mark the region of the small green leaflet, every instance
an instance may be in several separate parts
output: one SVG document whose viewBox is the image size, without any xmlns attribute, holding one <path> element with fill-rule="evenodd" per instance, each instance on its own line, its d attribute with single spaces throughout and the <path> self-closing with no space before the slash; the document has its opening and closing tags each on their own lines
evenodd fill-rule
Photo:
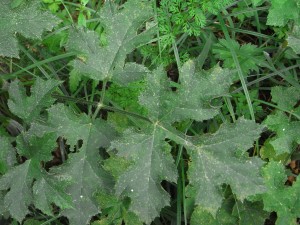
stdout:
<svg viewBox="0 0 300 225">
<path fill-rule="evenodd" d="M 236 66 L 232 57 L 232 55 L 228 46 L 232 45 L 239 59 L 241 68 L 243 72 L 245 75 L 249 73 L 249 71 L 253 70 L 258 71 L 259 67 L 257 62 L 261 60 L 261 62 L 265 60 L 262 49 L 261 49 L 256 46 L 251 44 L 247 44 L 241 45 L 235 40 L 231 39 L 230 40 L 220 39 L 218 43 L 214 45 L 213 49 L 213 53 L 215 53 L 217 58 L 218 58 L 224 61 L 224 66 L 227 68 L 233 69 L 237 67 Z M 231 43 L 228 42 L 230 41 Z"/>
<path fill-rule="evenodd" d="M 83 60 L 77 59 L 71 62 L 73 69 L 72 74 L 84 75 L 95 80 L 103 80 L 107 78 L 111 78 L 113 76 L 114 70 L 119 70 L 123 68 L 125 63 L 126 55 L 132 51 L 138 46 L 147 42 L 153 33 L 153 29 L 147 30 L 138 34 L 137 31 L 145 21 L 149 19 L 152 15 L 152 9 L 151 4 L 136 0 L 130 1 L 124 4 L 124 8 L 112 15 L 112 13 L 105 12 L 110 9 L 108 2 L 104 8 L 104 12 L 101 12 L 107 16 L 100 21 L 105 24 L 108 43 L 108 45 L 100 47 L 99 42 L 99 37 L 97 33 L 93 31 L 86 31 L 82 29 L 71 29 L 67 46 L 68 51 L 73 51 L 78 52 L 78 56 Z"/>
<path fill-rule="evenodd" d="M 4 197 L 4 204 L 6 209 L 9 210 L 10 214 L 20 222 L 22 221 L 29 212 L 28 207 L 29 205 L 34 203 L 36 207 L 48 215 L 52 215 L 52 208 L 51 204 L 54 203 L 58 206 L 63 209 L 72 207 L 71 197 L 64 193 L 65 184 L 69 181 L 66 179 L 58 178 L 49 174 L 41 167 L 41 163 L 52 159 L 51 153 L 57 145 L 55 136 L 52 134 L 47 134 L 40 138 L 29 135 L 26 132 L 17 137 L 17 149 L 19 154 L 27 158 L 25 162 L 13 168 L 0 179 L 0 190 L 5 190 L 10 189 Z M 60 186 L 56 185 L 58 181 L 60 181 Z M 40 188 L 42 184 L 43 189 Z M 32 186 L 33 184 L 33 191 L 32 192 Z"/>
<path fill-rule="evenodd" d="M 72 197 L 74 206 L 70 209 L 66 209 L 61 214 L 68 217 L 71 224 L 78 225 L 88 224 L 92 216 L 100 213 L 100 209 L 94 198 L 96 191 L 100 189 L 108 191 L 112 186 L 112 178 L 101 166 L 102 159 L 99 153 L 99 147 L 108 147 L 111 140 L 115 137 L 115 133 L 112 127 L 103 120 L 96 120 L 92 122 L 90 118 L 85 114 L 77 115 L 67 107 L 62 104 L 57 104 L 48 109 L 48 121 L 44 124 L 33 123 L 29 132 L 32 134 L 41 135 L 49 133 L 54 133 L 56 138 L 59 137 L 63 137 L 72 148 L 81 140 L 83 142 L 81 147 L 78 152 L 69 155 L 69 159 L 61 166 L 51 169 L 50 171 L 60 175 L 62 177 L 69 178 L 73 181 L 67 188 L 67 193 Z"/>
<path fill-rule="evenodd" d="M 276 225 L 293 225 L 297 224 L 296 221 L 299 216 L 300 218 L 300 198 L 299 200 L 300 192 L 300 181 L 298 180 L 290 187 L 284 185 L 287 179 L 285 172 L 284 166 L 280 163 L 276 162 L 271 162 L 263 169 L 265 181 L 268 191 L 263 195 L 264 209 L 269 212 L 276 211 L 277 215 Z"/>
<path fill-rule="evenodd" d="M 45 29 L 49 31 L 61 21 L 58 19 L 49 12 L 40 10 L 40 2 L 36 0 L 27 1 L 19 6 L 12 8 L 11 5 L 11 0 L 1 0 L 0 3 L 0 43 L 0 56 L 13 57 L 19 58 L 18 51 L 18 42 L 16 37 L 16 33 L 20 34 L 26 38 L 36 39 L 40 39 L 42 34 Z M 13 1 L 18 5 L 21 4 L 16 1 Z"/>
<path fill-rule="evenodd" d="M 9 97 L 8 104 L 10 111 L 29 124 L 31 122 L 38 118 L 40 113 L 43 108 L 51 106 L 55 100 L 51 96 L 52 91 L 62 82 L 56 80 L 50 79 L 46 81 L 40 78 L 36 78 L 36 82 L 31 89 L 31 96 L 26 96 L 26 91 L 22 84 L 21 84 L 19 80 L 16 80 L 10 83 L 9 91 Z"/>
</svg>

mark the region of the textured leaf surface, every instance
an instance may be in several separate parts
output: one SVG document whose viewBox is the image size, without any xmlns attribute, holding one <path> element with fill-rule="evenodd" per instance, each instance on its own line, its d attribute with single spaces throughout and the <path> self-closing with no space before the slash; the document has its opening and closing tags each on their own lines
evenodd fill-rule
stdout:
<svg viewBox="0 0 300 225">
<path fill-rule="evenodd" d="M 188 171 L 188 175 L 191 187 L 196 190 L 196 204 L 201 206 L 202 208 L 215 215 L 222 202 L 222 196 L 220 188 L 222 184 L 229 184 L 233 192 L 240 201 L 249 196 L 264 192 L 265 190 L 259 169 L 263 163 L 259 158 L 237 157 L 236 150 L 248 150 L 253 144 L 254 140 L 258 138 L 262 130 L 262 126 L 240 118 L 235 124 L 224 124 L 216 133 L 212 134 L 203 135 L 199 140 L 188 143 L 183 143 L 186 147 L 191 157 L 191 163 Z"/>
<path fill-rule="evenodd" d="M 71 195 L 74 204 L 74 208 L 65 210 L 62 214 L 68 217 L 71 224 L 79 225 L 88 224 L 92 216 L 100 213 L 100 209 L 94 198 L 94 195 L 97 190 L 102 189 L 106 190 L 112 187 L 112 179 L 107 172 L 103 170 L 100 163 L 102 159 L 99 153 L 99 147 L 108 147 L 111 140 L 115 135 L 113 129 L 105 121 L 97 120 L 92 123 L 91 119 L 84 114 L 77 116 L 67 107 L 61 104 L 58 104 L 51 107 L 48 111 L 48 119 L 47 124 L 43 125 L 37 123 L 32 126 L 31 131 L 33 133 L 42 134 L 52 132 L 56 134 L 56 138 L 60 136 L 66 139 L 68 144 L 75 146 L 80 139 L 83 143 L 78 153 L 70 154 L 67 162 L 61 166 L 56 168 L 51 171 L 61 175 L 63 177 L 69 178 L 72 180 L 72 184 L 67 186 L 67 194 Z"/>
<path fill-rule="evenodd" d="M 53 105 L 53 106 L 47 110 L 48 114 L 48 121 L 45 123 L 32 123 L 32 125 L 29 132 L 35 135 L 40 136 L 44 135 L 44 134 L 53 132 L 56 133 L 57 138 L 62 137 L 66 139 L 68 144 L 73 148 L 77 144 L 79 140 L 82 140 L 82 135 L 87 133 L 86 132 L 92 125 L 90 118 L 86 114 L 81 114 L 80 117 L 77 115 L 70 109 L 62 104 Z"/>
<path fill-rule="evenodd" d="M 234 225 L 239 224 L 238 221 L 237 217 L 235 217 L 232 213 L 232 205 L 233 205 L 230 198 L 226 200 L 225 200 L 220 209 L 219 209 L 215 218 L 207 211 L 201 207 L 199 206 L 196 207 L 191 217 L 191 225 L 221 225 L 219 224 L 226 225 Z"/>
<path fill-rule="evenodd" d="M 16 37 L 16 32 L 27 38 L 40 39 L 43 31 L 46 30 L 50 30 L 59 23 L 59 20 L 49 12 L 40 10 L 40 2 L 36 0 L 28 1 L 15 8 L 11 8 L 11 0 L 1 0 L 0 3 L 0 55 L 10 57 L 18 57 L 18 43 Z"/>
<path fill-rule="evenodd" d="M 152 16 L 151 4 L 136 0 L 124 4 L 124 9 L 121 10 L 113 15 L 106 12 L 102 13 L 107 16 L 101 21 L 106 25 L 108 45 L 100 47 L 99 42 L 99 37 L 97 33 L 93 31 L 85 31 L 81 29 L 78 30 L 72 29 L 70 33 L 67 48 L 70 51 L 77 51 L 83 58 L 84 60 L 76 59 L 71 63 L 74 69 L 73 72 L 82 74 L 92 79 L 101 80 L 112 76 L 114 68 L 122 69 L 124 65 L 126 56 L 129 53 L 136 47 L 143 43 L 149 41 L 149 36 L 153 32 L 147 30 L 139 34 L 137 32 L 138 28 L 148 19 Z"/>
<path fill-rule="evenodd" d="M 31 89 L 31 96 L 26 96 L 26 90 L 18 80 L 13 81 L 10 85 L 9 90 L 9 96 L 8 105 L 10 110 L 16 115 L 20 118 L 29 123 L 38 118 L 41 111 L 44 107 L 49 107 L 55 100 L 51 97 L 51 93 L 61 82 L 52 79 L 45 81 L 40 78 L 37 78 L 35 83 Z"/>
<path fill-rule="evenodd" d="M 114 76 L 113 74 L 114 82 L 115 82 L 120 85 L 125 86 L 130 83 L 136 81 L 143 79 L 150 71 L 144 66 L 139 64 L 133 63 L 126 63 L 124 67 L 124 68 L 119 71 L 114 71 Z"/>
<path fill-rule="evenodd" d="M 53 201 L 61 209 L 72 208 L 73 206 L 72 200 L 70 195 L 65 192 L 67 185 L 72 181 L 67 177 L 63 177 L 59 175 L 50 175 L 45 172 L 44 171 L 41 175 L 40 179 L 35 182 L 33 187 L 34 201 L 35 206 L 43 212 L 49 215 L 53 215 L 53 208 L 51 204 Z"/>
<path fill-rule="evenodd" d="M 299 4 L 299 0 L 271 0 L 271 5 L 272 3 L 271 9 L 270 7 L 269 12 L 267 20 L 267 25 L 280 26 L 285 26 L 289 20 L 294 20 L 298 25 L 299 23 L 299 15 L 300 9 Z"/>
<path fill-rule="evenodd" d="M 269 217 L 269 213 L 265 212 L 263 209 L 263 203 L 261 202 L 254 202 L 244 201 L 243 203 L 238 201 L 235 206 L 233 210 L 233 214 L 237 217 L 239 218 L 239 224 L 242 225 L 263 225 L 265 224 L 265 220 Z"/>
<path fill-rule="evenodd" d="M 129 198 L 121 199 L 118 198 L 113 195 L 112 195 L 105 193 L 100 193 L 96 196 L 102 209 L 102 216 L 103 218 L 95 223 L 95 225 L 99 224 L 104 225 L 121 225 L 123 220 L 126 225 L 143 225 L 143 224 L 138 218 L 135 214 L 129 211 L 128 210 L 130 203 L 130 202 Z"/>
<path fill-rule="evenodd" d="M 293 49 L 296 54 L 300 54 L 300 27 L 299 25 L 294 25 L 291 32 L 288 33 L 288 36 L 286 40 L 288 44 L 288 46 L 289 46 Z"/>
<path fill-rule="evenodd" d="M 124 157 L 129 160 L 133 161 L 133 165 L 128 168 L 118 179 L 116 186 L 117 195 L 124 194 L 132 199 L 132 203 L 130 209 L 148 224 L 158 216 L 162 208 L 169 205 L 170 197 L 168 193 L 161 187 L 161 181 L 166 180 L 172 182 L 176 182 L 177 177 L 176 168 L 170 153 L 171 148 L 168 144 L 164 142 L 165 137 L 163 132 L 155 126 L 152 126 L 144 133 L 128 130 L 124 134 L 124 138 L 112 143 L 112 147 L 118 149 L 118 155 Z"/>
<path fill-rule="evenodd" d="M 197 72 L 193 61 L 189 61 L 185 63 L 180 72 L 180 80 L 181 84 L 178 91 L 177 102 L 169 107 L 174 107 L 174 111 L 171 115 L 175 121 L 181 121 L 185 119 L 193 119 L 197 121 L 201 121 L 213 118 L 215 116 L 219 113 L 220 105 L 214 105 L 213 100 L 224 96 L 228 95 L 228 91 L 231 84 L 231 74 L 229 70 L 224 70 L 218 66 L 208 71 Z"/>
<path fill-rule="evenodd" d="M 296 224 L 296 220 L 300 215 L 300 202 L 299 198 L 300 194 L 300 184 L 299 179 L 290 187 L 284 185 L 287 179 L 284 168 L 282 164 L 277 162 L 270 162 L 264 169 L 264 174 L 266 185 L 268 189 L 267 193 L 263 194 L 264 208 L 265 210 L 270 212 L 275 211 L 278 217 L 275 225 L 292 225 Z"/>
<path fill-rule="evenodd" d="M 270 130 L 275 131 L 277 135 L 273 137 L 270 143 L 274 148 L 277 156 L 281 154 L 286 153 L 290 154 L 296 147 L 296 143 L 300 144 L 300 139 L 298 134 L 300 131 L 300 121 L 292 121 L 285 113 L 280 110 L 277 110 L 274 115 L 269 115 L 264 122 Z M 290 111 L 296 111 L 294 108 L 299 100 L 300 98 L 300 93 L 298 89 L 294 87 L 273 87 L 271 91 L 272 99 L 273 102 L 277 103 L 279 109 Z"/>
<path fill-rule="evenodd" d="M 269 115 L 265 121 L 264 122 L 268 127 L 270 130 L 275 131 L 277 135 L 273 138 L 270 142 L 274 148 L 276 155 L 279 155 L 285 153 L 292 153 L 296 146 L 296 143 L 300 144 L 300 138 L 298 134 L 299 134 L 300 130 L 300 122 L 298 121 L 289 121 L 289 118 L 282 112 L 278 112 L 274 115 Z"/>
<path fill-rule="evenodd" d="M 50 194 L 47 189 L 41 191 L 45 191 L 45 193 L 41 193 L 36 191 L 33 193 L 31 188 L 34 180 L 37 180 L 35 185 L 39 185 L 40 182 L 47 182 L 48 186 L 47 188 L 58 194 L 61 188 L 53 184 L 58 181 L 50 183 L 49 182 L 45 173 L 41 167 L 41 162 L 49 161 L 52 157 L 51 153 L 56 146 L 56 137 L 52 134 L 48 134 L 40 138 L 32 137 L 25 134 L 17 137 L 17 149 L 19 154 L 27 158 L 27 159 L 24 163 L 13 168 L 0 179 L 0 189 L 5 190 L 10 189 L 5 196 L 4 201 L 5 207 L 9 210 L 10 214 L 20 222 L 22 221 L 29 212 L 28 206 L 37 200 L 41 200 L 41 194 Z M 47 198 L 37 204 L 36 206 L 45 213 L 52 216 L 51 204 L 54 203 L 63 208 L 71 207 L 71 202 L 69 197 L 61 192 L 60 197 L 53 195 L 48 195 Z"/>
<path fill-rule="evenodd" d="M 163 68 L 158 69 L 146 78 L 147 87 L 140 97 L 139 101 L 149 112 L 149 117 L 154 121 L 160 120 L 168 122 L 181 121 L 185 119 L 193 119 L 199 121 L 201 121 L 212 118 L 218 114 L 220 106 L 218 105 L 214 105 L 213 100 L 228 94 L 228 90 L 231 83 L 230 72 L 222 69 L 218 66 L 209 71 L 196 71 L 195 64 L 193 61 L 188 61 L 183 66 L 180 72 L 180 85 L 175 93 L 171 91 L 171 87 L 170 83 L 162 69 Z"/>
<path fill-rule="evenodd" d="M 277 103 L 278 107 L 288 111 L 292 110 L 299 100 L 300 98 L 300 90 L 294 87 L 286 87 L 278 86 L 276 87 L 272 87 L 271 91 L 272 99 L 273 102 Z"/>
<path fill-rule="evenodd" d="M 172 122 L 192 118 L 201 121 L 212 117 L 217 114 L 219 105 L 215 107 L 210 104 L 212 100 L 227 93 L 230 83 L 229 73 L 217 67 L 210 71 L 195 72 L 194 63 L 190 61 L 184 64 L 180 76 L 180 83 L 176 92 L 171 90 L 169 81 L 161 68 L 154 71 L 150 76 L 146 77 L 146 89 L 140 96 L 139 102 L 147 109 L 149 117 L 155 124 L 140 132 L 129 130 L 123 134 L 123 138 L 113 143 L 112 146 L 118 150 L 118 155 L 134 162 L 118 179 L 116 189 L 118 194 L 124 194 L 132 199 L 131 210 L 147 223 L 151 222 L 158 214 L 163 207 L 169 204 L 169 198 L 161 188 L 160 183 L 163 179 L 174 183 L 175 170 L 168 152 L 169 145 L 164 142 L 166 137 L 186 147 L 191 157 L 191 162 L 188 173 L 190 185 L 196 192 L 196 203 L 214 215 L 222 203 L 221 184 L 229 184 L 238 199 L 242 200 L 251 195 L 261 193 L 265 190 L 258 170 L 262 165 L 262 161 L 257 158 L 237 157 L 236 150 L 247 150 L 253 145 L 253 141 L 259 137 L 263 127 L 253 122 L 241 119 L 235 124 L 227 124 L 221 127 L 219 131 L 214 134 L 206 135 L 200 138 L 191 138 L 183 135 L 171 126 Z M 186 108 L 191 109 L 191 114 L 185 115 Z"/>
<path fill-rule="evenodd" d="M 0 151 L 0 173 L 3 174 L 16 163 L 16 159 L 15 154 L 16 153 L 14 149 L 11 145 L 9 138 L 4 136 L 0 136 L 0 144 L 1 142 Z"/>
</svg>

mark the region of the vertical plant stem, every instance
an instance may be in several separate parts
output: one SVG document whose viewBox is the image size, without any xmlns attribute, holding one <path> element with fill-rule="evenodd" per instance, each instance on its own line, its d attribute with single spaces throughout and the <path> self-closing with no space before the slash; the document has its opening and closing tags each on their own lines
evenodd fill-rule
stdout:
<svg viewBox="0 0 300 225">
<path fill-rule="evenodd" d="M 102 84 L 102 90 L 100 100 L 94 113 L 92 117 L 92 121 L 93 119 L 94 121 L 97 116 L 99 112 L 103 106 L 104 99 L 106 90 L 107 79 L 105 79 Z"/>
</svg>

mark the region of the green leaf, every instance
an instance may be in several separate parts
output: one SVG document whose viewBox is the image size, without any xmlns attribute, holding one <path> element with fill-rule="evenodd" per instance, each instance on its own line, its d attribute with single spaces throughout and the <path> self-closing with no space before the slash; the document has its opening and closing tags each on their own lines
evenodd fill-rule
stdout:
<svg viewBox="0 0 300 225">
<path fill-rule="evenodd" d="M 228 90 L 231 84 L 230 71 L 222 69 L 218 66 L 208 71 L 197 71 L 193 61 L 187 61 L 182 67 L 180 71 L 180 84 L 176 92 L 171 91 L 171 85 L 164 72 L 161 67 L 154 71 L 153 74 L 147 76 L 146 81 L 147 87 L 140 97 L 139 101 L 141 105 L 148 109 L 150 119 L 154 121 L 160 120 L 169 122 L 180 121 L 187 119 L 193 119 L 199 121 L 210 119 L 217 115 L 221 106 L 220 102 L 214 106 L 214 101 L 223 96 L 228 95 Z"/>
<path fill-rule="evenodd" d="M 300 91 L 298 88 L 294 87 L 290 87 L 276 86 L 277 87 L 272 87 L 271 92 L 272 98 L 272 102 L 273 102 L 277 103 L 278 107 L 288 111 L 292 111 L 299 100 L 300 98 Z"/>
<path fill-rule="evenodd" d="M 82 145 L 78 152 L 69 155 L 69 158 L 65 164 L 56 168 L 51 169 L 50 171 L 72 180 L 72 184 L 68 185 L 66 193 L 72 197 L 74 205 L 73 209 L 67 209 L 62 212 L 62 215 L 68 217 L 71 224 L 80 225 L 88 224 L 92 216 L 100 213 L 100 209 L 94 198 L 94 193 L 100 189 L 108 191 L 112 186 L 112 178 L 101 166 L 102 159 L 99 152 L 99 147 L 108 147 L 115 134 L 113 128 L 103 120 L 95 120 L 93 123 L 90 118 L 85 114 L 77 115 L 67 107 L 61 104 L 57 104 L 48 109 L 48 120 L 46 124 L 33 124 L 30 130 L 31 134 L 37 134 L 42 135 L 46 133 L 55 133 L 56 137 L 62 137 L 66 139 L 68 144 L 73 148 L 82 139 Z"/>
<path fill-rule="evenodd" d="M 290 154 L 286 153 L 278 155 L 276 153 L 273 146 L 270 142 L 273 139 L 269 139 L 265 141 L 264 144 L 260 149 L 260 155 L 263 160 L 267 159 L 271 160 L 270 159 L 274 161 L 287 162 L 290 157 Z"/>
<path fill-rule="evenodd" d="M 43 172 L 41 178 L 35 182 L 33 187 L 34 201 L 35 206 L 43 212 L 48 215 L 53 215 L 53 208 L 51 204 L 53 201 L 61 209 L 72 208 L 73 204 L 71 196 L 66 193 L 65 191 L 67 187 L 70 182 L 70 178 L 66 177 L 61 177 L 60 174 L 54 176 Z"/>
<path fill-rule="evenodd" d="M 217 115 L 219 112 L 221 105 L 214 105 L 213 101 L 226 95 L 228 95 L 230 84 L 231 86 L 231 72 L 228 70 L 224 70 L 220 67 L 218 65 L 210 70 L 197 72 L 194 61 L 188 61 L 182 66 L 180 73 L 180 86 L 178 89 L 178 95 L 176 96 L 177 100 L 175 104 L 168 107 L 174 107 L 174 111 L 172 113 L 173 121 L 181 121 L 187 119 L 193 119 L 197 121 L 201 121 L 205 120 L 210 119 Z"/>
<path fill-rule="evenodd" d="M 78 18 L 78 26 L 82 27 L 86 27 L 86 20 L 85 16 L 83 12 L 80 12 Z"/>
<path fill-rule="evenodd" d="M 265 121 L 264 122 L 270 130 L 275 131 L 276 135 L 270 142 L 274 148 L 276 155 L 279 155 L 285 153 L 292 153 L 295 148 L 296 148 L 296 143 L 300 144 L 300 138 L 298 134 L 300 131 L 300 122 L 298 121 L 289 121 L 289 119 L 283 112 L 277 111 L 275 115 L 269 115 Z"/>
<path fill-rule="evenodd" d="M 16 153 L 10 142 L 8 137 L 2 136 L 0 136 L 0 141 L 1 145 L 0 150 L 0 173 L 3 174 L 9 169 L 16 163 Z"/>
<path fill-rule="evenodd" d="M 57 145 L 55 136 L 52 134 L 48 134 L 40 138 L 34 137 L 25 133 L 17 137 L 17 149 L 19 154 L 27 158 L 27 160 L 22 164 L 15 167 L 7 172 L 0 180 L 0 190 L 9 190 L 4 198 L 4 205 L 9 210 L 10 214 L 20 222 L 22 221 L 29 212 L 28 206 L 33 203 L 37 203 L 36 206 L 38 208 L 48 215 L 53 215 L 52 210 L 52 202 L 63 209 L 73 206 L 71 204 L 70 197 L 62 192 L 60 193 L 61 189 L 62 188 L 56 185 L 57 180 L 51 182 L 48 175 L 41 166 L 41 163 L 52 159 L 51 153 Z M 47 189 L 40 190 L 38 187 L 40 182 L 47 182 Z M 33 183 L 37 187 L 33 193 L 31 188 Z M 42 199 L 40 195 L 47 195 L 47 198 Z M 61 193 L 59 196 L 53 194 Z M 53 180 L 58 178 L 52 177 Z"/>
<path fill-rule="evenodd" d="M 243 203 L 239 201 L 237 201 L 234 207 L 233 211 L 233 215 L 234 215 L 239 218 L 239 225 L 263 225 L 265 224 L 265 220 L 269 217 L 269 213 L 265 212 L 263 209 L 263 203 L 261 202 L 254 202 L 244 201 Z"/>
<path fill-rule="evenodd" d="M 16 36 L 16 32 L 20 34 L 26 38 L 36 39 L 40 39 L 42 34 L 44 30 L 50 30 L 59 23 L 58 19 L 50 13 L 45 11 L 40 10 L 40 2 L 36 0 L 26 1 L 26 4 L 23 4 L 18 7 L 19 3 L 17 2 L 11 2 L 11 0 L 1 0 L 0 5 L 0 16 L 1 14 L 0 22 L 0 56 L 14 57 L 18 58 L 18 44 Z M 12 3 L 14 4 L 13 6 L 17 8 L 11 8 Z M 18 3 L 16 6 L 14 3 Z"/>
<path fill-rule="evenodd" d="M 151 4 L 136 0 L 132 0 L 124 4 L 124 8 L 113 15 L 106 12 L 101 13 L 107 17 L 102 18 L 102 22 L 105 24 L 107 36 L 108 44 L 109 45 L 100 47 L 99 42 L 99 37 L 97 33 L 89 30 L 85 31 L 82 29 L 72 29 L 70 32 L 69 39 L 67 45 L 68 51 L 73 51 L 78 52 L 79 56 L 83 56 L 84 60 L 76 59 L 71 62 L 74 71 L 95 80 L 103 80 L 107 78 L 111 78 L 115 69 L 120 71 L 124 66 L 126 55 L 142 44 L 146 43 L 149 39 L 149 35 L 152 35 L 152 29 L 143 32 L 138 34 L 137 32 L 141 25 L 152 16 Z M 105 9 L 109 8 L 108 2 L 104 8 Z"/>
<path fill-rule="evenodd" d="M 0 189 L 5 190 L 10 189 L 8 193 L 4 196 L 4 205 L 5 209 L 9 211 L 12 217 L 21 222 L 29 212 L 28 207 L 33 201 L 33 197 L 31 189 L 30 189 L 33 177 L 29 176 L 30 172 L 30 161 L 26 161 L 26 162 L 20 165 L 11 170 L 3 176 L 0 180 Z"/>
<path fill-rule="evenodd" d="M 83 139 L 86 135 L 86 131 L 90 129 L 93 125 L 90 119 L 86 114 L 82 114 L 79 116 L 74 113 L 71 109 L 67 107 L 62 104 L 57 104 L 48 109 L 47 108 L 48 115 L 48 119 L 46 123 L 33 123 L 29 131 L 30 133 L 39 136 L 45 135 L 44 134 L 53 132 L 56 133 L 56 137 L 62 137 L 66 139 L 67 143 L 72 148 L 77 145 L 78 141 Z M 107 144 L 107 141 L 104 143 Z M 73 128 L 76 127 L 76 129 Z"/>
<path fill-rule="evenodd" d="M 294 25 L 292 29 L 291 28 L 291 32 L 288 32 L 288 36 L 286 40 L 287 42 L 287 46 L 291 47 L 296 54 L 300 54 L 300 46 L 299 48 L 300 40 L 300 26 L 298 25 Z"/>
<path fill-rule="evenodd" d="M 165 137 L 164 133 L 157 126 L 150 126 L 145 133 L 129 130 L 125 131 L 123 138 L 113 142 L 111 147 L 118 149 L 118 155 L 131 161 L 134 163 L 129 168 L 120 175 L 116 184 L 116 191 L 117 195 L 121 195 L 129 196 L 132 201 L 130 208 L 140 219 L 148 224 L 156 218 L 163 207 L 169 205 L 170 197 L 168 193 L 161 187 L 161 181 L 164 180 L 175 183 L 177 178 L 176 168 L 173 160 L 170 154 L 171 146 L 164 141 Z"/>
<path fill-rule="evenodd" d="M 262 5 L 262 3 L 266 0 L 252 0 L 254 6 L 258 6 Z"/>
<path fill-rule="evenodd" d="M 274 87 L 271 89 L 272 101 L 277 103 L 279 109 L 276 110 L 274 115 L 269 115 L 264 122 L 270 130 L 276 132 L 276 136 L 271 139 L 270 143 L 274 148 L 276 155 L 280 155 L 286 153 L 291 154 L 297 146 L 295 145 L 300 143 L 300 139 L 298 133 L 300 130 L 300 121 L 293 121 L 283 112 L 280 109 L 287 111 L 295 111 L 294 107 L 296 106 L 298 101 L 300 97 L 300 93 L 298 89 L 294 87 Z"/>
<path fill-rule="evenodd" d="M 242 200 L 251 195 L 262 193 L 264 189 L 262 179 L 259 174 L 259 169 L 262 165 L 262 161 L 257 158 L 238 157 L 237 150 L 247 150 L 253 145 L 253 141 L 259 137 L 263 127 L 253 122 L 241 119 L 235 124 L 227 124 L 221 127 L 217 133 L 195 138 L 186 137 L 170 126 L 174 121 L 192 118 L 200 121 L 206 118 L 211 118 L 216 115 L 218 106 L 214 108 L 208 102 L 227 93 L 230 83 L 230 79 L 227 73 L 223 74 L 221 69 L 217 67 L 210 72 L 195 73 L 193 62 L 186 62 L 180 75 L 180 84 L 176 92 L 171 90 L 169 81 L 161 68 L 157 69 L 151 75 L 146 77 L 146 89 L 141 95 L 139 101 L 148 111 L 149 118 L 153 121 L 153 126 L 145 127 L 140 131 L 127 130 L 119 141 L 113 142 L 112 146 L 118 150 L 118 155 L 132 161 L 132 165 L 119 177 L 116 186 L 117 193 L 129 196 L 133 202 L 129 208 L 145 222 L 149 223 L 155 218 L 163 207 L 169 205 L 169 198 L 161 188 L 160 183 L 162 179 L 173 182 L 177 175 L 172 173 L 174 166 L 168 154 L 170 147 L 165 141 L 165 137 L 173 140 L 178 144 L 182 144 L 187 149 L 192 161 L 188 173 L 190 184 L 196 191 L 196 204 L 200 205 L 214 215 L 222 203 L 222 196 L 220 190 L 222 184 L 229 184 L 238 199 Z M 179 110 L 186 105 L 194 111 L 195 115 L 191 114 L 185 117 L 184 110 Z M 213 115 L 198 114 L 201 110 L 213 113 Z M 217 89 L 209 94 L 213 88 Z M 209 107 L 214 109 L 209 111 Z M 147 195 L 144 194 L 147 189 Z"/>
<path fill-rule="evenodd" d="M 217 213 L 216 218 L 213 217 L 210 212 L 206 211 L 206 210 L 199 206 L 196 207 L 191 216 L 191 225 L 221 225 L 219 224 L 226 225 L 234 225 L 238 224 L 238 219 L 234 216 L 232 214 L 232 204 L 230 201 L 230 199 L 226 199 Z"/>
<path fill-rule="evenodd" d="M 270 0 L 271 4 L 271 9 L 270 7 L 269 12 L 267 20 L 267 25 L 278 26 L 285 26 L 290 20 L 294 20 L 298 25 L 300 21 L 299 22 L 300 16 L 299 18 L 300 12 L 299 1 L 297 0 Z"/>
<path fill-rule="evenodd" d="M 19 6 L 24 2 L 27 0 L 12 0 L 11 5 L 10 3 L 11 8 L 15 8 Z"/>
<path fill-rule="evenodd" d="M 256 63 L 259 61 L 264 61 L 265 59 L 262 49 L 261 49 L 256 46 L 251 44 L 247 44 L 241 45 L 235 40 L 231 39 L 230 40 L 220 39 L 218 43 L 214 45 L 213 49 L 213 53 L 215 53 L 217 58 L 218 58 L 224 61 L 224 66 L 227 68 L 235 69 L 236 65 L 232 57 L 232 55 L 229 46 L 232 46 L 238 57 L 240 64 L 242 70 L 245 75 L 249 73 L 252 70 L 258 71 L 260 66 Z M 234 78 L 237 79 L 238 75 Z"/>
<path fill-rule="evenodd" d="M 24 223 L 24 225 L 41 225 L 46 221 L 41 221 L 33 219 L 27 219 Z"/>
<path fill-rule="evenodd" d="M 31 89 L 31 96 L 26 96 L 26 91 L 21 82 L 18 80 L 13 81 L 10 85 L 8 90 L 9 94 L 8 106 L 12 113 L 13 113 L 23 120 L 29 124 L 31 122 L 38 118 L 43 108 L 48 107 L 56 100 L 51 97 L 51 92 L 62 82 L 50 79 L 45 81 L 40 78 L 37 78 L 35 83 Z"/>
<path fill-rule="evenodd" d="M 70 90 L 74 93 L 77 89 L 82 79 L 82 76 L 80 74 L 73 70 L 73 71 L 70 72 L 69 80 L 69 84 Z"/>
<path fill-rule="evenodd" d="M 133 63 L 126 63 L 123 69 L 119 71 L 114 71 L 113 80 L 118 84 L 124 86 L 128 85 L 129 83 L 143 79 L 150 71 L 144 66 L 139 64 Z"/>
<path fill-rule="evenodd" d="M 97 198 L 102 209 L 102 219 L 98 221 L 95 225 L 99 224 L 104 225 L 121 225 L 123 220 L 126 225 L 141 225 L 143 224 L 134 213 L 128 211 L 130 201 L 128 198 L 122 199 L 120 199 L 114 196 L 115 195 L 110 195 L 106 193 L 99 193 L 98 195 L 97 193 Z"/>
<path fill-rule="evenodd" d="M 263 195 L 264 209 L 269 212 L 275 211 L 277 214 L 277 218 L 276 225 L 293 225 L 297 223 L 296 221 L 299 216 L 300 218 L 300 198 L 299 200 L 300 192 L 300 184 L 299 179 L 290 187 L 284 185 L 287 179 L 285 172 L 284 166 L 280 163 L 276 162 L 271 162 L 263 169 L 265 181 L 268 191 Z"/>
<path fill-rule="evenodd" d="M 189 142 L 181 141 L 186 147 L 191 158 L 191 162 L 188 170 L 189 186 L 196 190 L 196 194 L 195 203 L 207 211 L 214 215 L 221 206 L 222 201 L 221 184 L 229 184 L 233 192 L 236 196 L 238 200 L 243 200 L 252 195 L 263 193 L 265 189 L 259 170 L 263 163 L 263 161 L 255 157 L 237 157 L 237 150 L 246 150 L 252 146 L 254 141 L 259 137 L 263 127 L 251 121 L 240 119 L 234 124 L 223 124 L 216 133 L 203 135 L 197 140 L 193 140 Z"/>
</svg>

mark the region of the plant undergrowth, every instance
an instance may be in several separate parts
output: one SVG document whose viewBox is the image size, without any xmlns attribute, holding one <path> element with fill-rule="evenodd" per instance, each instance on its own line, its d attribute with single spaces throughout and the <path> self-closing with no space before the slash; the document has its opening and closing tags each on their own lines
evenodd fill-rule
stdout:
<svg viewBox="0 0 300 225">
<path fill-rule="evenodd" d="M 140 225 L 144 224 L 161 225 L 264 225 L 294 225 L 299 223 L 300 213 L 299 149 L 300 139 L 300 87 L 299 82 L 300 0 L 185 0 L 132 0 L 124 1 L 68 0 L 1 0 L 0 5 L 0 175 L 0 224 L 52 225 Z"/>
</svg>

